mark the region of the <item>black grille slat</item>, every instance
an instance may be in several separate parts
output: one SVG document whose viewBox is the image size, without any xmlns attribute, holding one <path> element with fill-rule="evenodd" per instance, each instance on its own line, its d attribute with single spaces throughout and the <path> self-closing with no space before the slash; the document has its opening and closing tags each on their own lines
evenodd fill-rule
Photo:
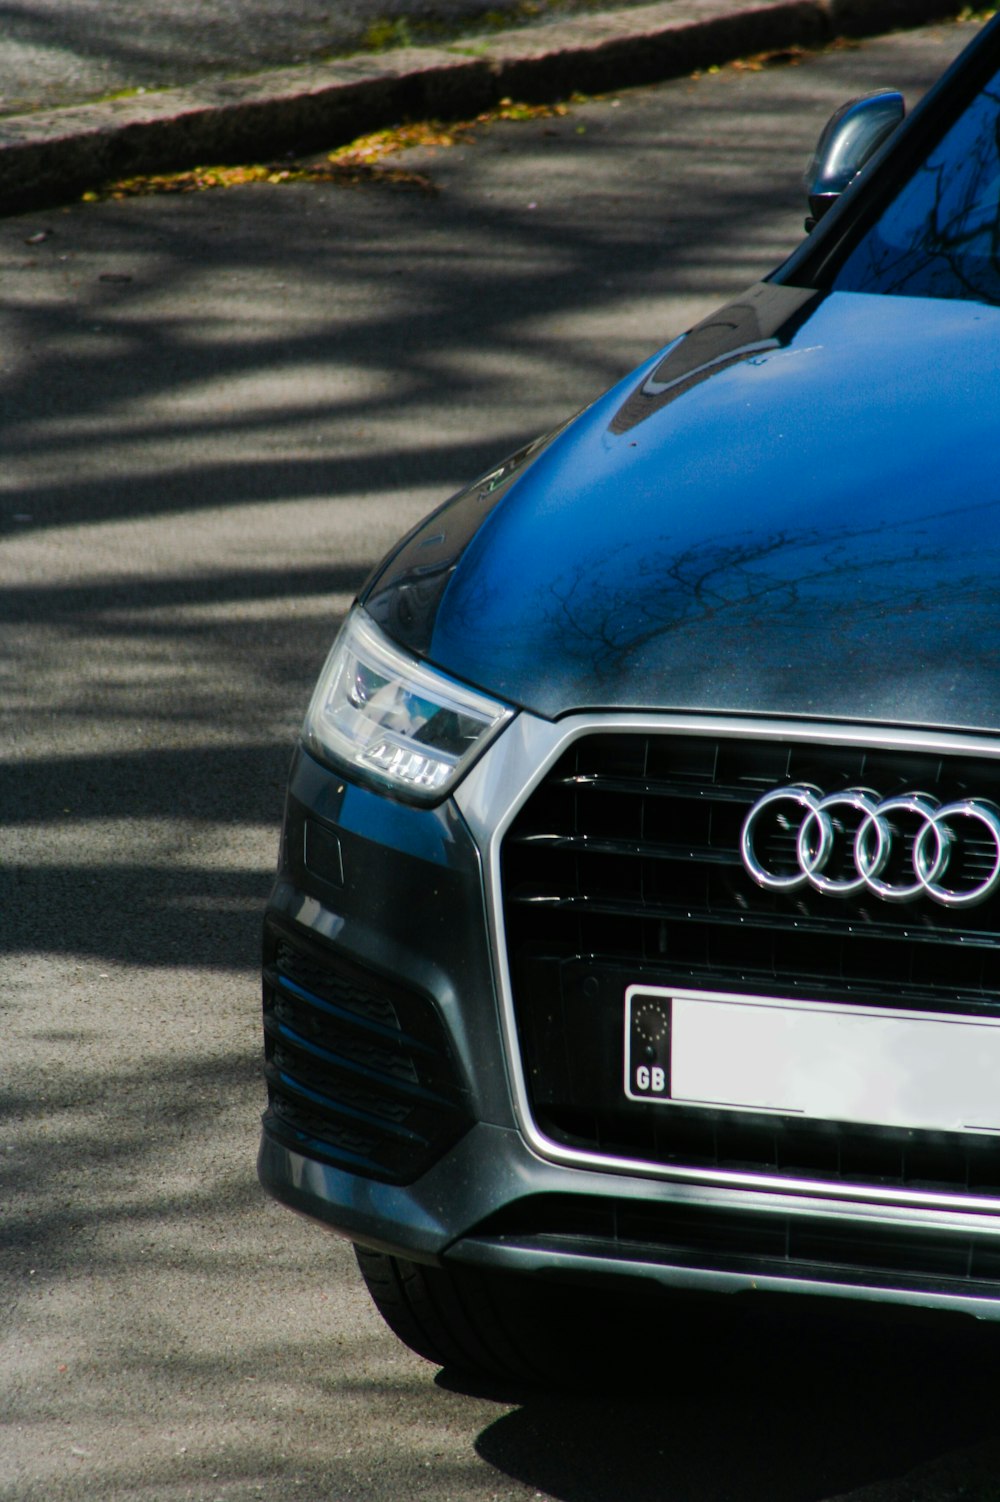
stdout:
<svg viewBox="0 0 1000 1502">
<path fill-rule="evenodd" d="M 536 833 L 517 836 L 510 843 L 526 847 L 567 852 L 613 855 L 640 856 L 646 860 L 667 861 L 689 861 L 693 857 L 706 863 L 734 867 L 740 865 L 737 855 L 703 846 L 692 851 L 690 844 L 678 845 L 597 838 L 587 835 L 569 835 Z"/>
<path fill-rule="evenodd" d="M 265 1021 L 265 1034 L 275 1041 L 275 1049 L 284 1049 L 289 1057 L 298 1060 L 298 1069 L 311 1072 L 319 1081 L 336 1071 L 338 1075 L 365 1081 L 383 1091 L 392 1088 L 393 1094 L 412 1105 L 448 1106 L 452 1103 L 446 1096 L 421 1084 L 412 1063 L 405 1055 L 392 1055 L 386 1068 L 384 1050 L 373 1053 L 348 1040 L 341 1040 L 339 1050 L 316 1046 L 293 1029 L 268 1017 Z"/>
<path fill-rule="evenodd" d="M 692 911 L 689 905 L 645 903 L 640 914 L 634 905 L 609 899 L 586 896 L 558 896 L 537 892 L 515 891 L 507 898 L 512 909 L 519 906 L 622 917 L 675 921 L 715 927 L 751 927 L 761 932 L 829 934 L 832 924 L 819 918 L 800 917 L 791 925 L 774 914 L 758 913 L 750 917 L 744 912 L 715 909 L 710 913 Z M 1000 953 L 1000 936 L 976 931 L 951 931 L 945 936 L 936 930 L 913 927 L 906 929 L 859 920 L 855 924 L 858 936 L 890 944 L 928 944 L 936 947 L 979 948 Z"/>
<path fill-rule="evenodd" d="M 300 1049 L 309 1051 L 315 1058 L 335 1062 L 347 1061 L 375 1076 L 388 1077 L 399 1083 L 414 1081 L 418 1077 L 413 1057 L 406 1048 L 393 1048 L 382 1033 L 373 1037 L 365 1025 L 339 1026 L 327 1015 L 320 1028 L 311 1014 L 309 999 L 299 997 L 295 1006 L 291 1007 L 278 979 L 273 1007 L 265 1023 L 265 1031 L 271 1036 L 295 1036 Z"/>
<path fill-rule="evenodd" d="M 269 1102 L 264 1124 L 271 1135 L 295 1150 L 385 1182 L 407 1183 L 431 1166 L 471 1125 L 464 1092 L 442 1024 L 430 998 L 391 982 L 317 943 L 284 934 L 271 922 L 265 932 L 264 999 L 265 1070 Z"/>
<path fill-rule="evenodd" d="M 332 972 L 326 962 L 301 952 L 288 941 L 278 942 L 275 954 L 275 963 L 283 977 L 311 992 L 323 1001 L 332 1002 L 341 1009 L 352 1011 L 393 1031 L 399 1031 L 399 1018 L 391 1000 L 368 987 L 362 987 L 347 976 Z"/>
<path fill-rule="evenodd" d="M 377 1109 L 375 1100 L 357 1090 L 335 1088 L 336 1096 L 330 1094 L 327 1081 L 317 1081 L 314 1086 L 297 1071 L 293 1075 L 282 1065 L 289 1061 L 294 1069 L 294 1061 L 279 1060 L 266 1065 L 265 1072 L 267 1080 L 284 1098 L 339 1124 L 341 1130 L 352 1129 L 374 1144 L 386 1136 L 395 1137 L 401 1145 L 427 1148 L 427 1138 Z"/>
<path fill-rule="evenodd" d="M 905 1149 L 880 1128 L 850 1128 L 850 1141 L 831 1123 L 806 1124 L 798 1132 L 737 1114 L 709 1124 L 704 1113 L 626 1103 L 622 1089 L 624 992 L 631 983 L 984 1016 L 1000 1016 L 1000 900 L 994 895 L 977 907 L 948 909 L 925 896 L 909 904 L 887 903 L 869 891 L 834 897 L 804 886 L 785 893 L 762 890 L 743 868 L 739 840 L 746 813 L 765 792 L 797 783 L 833 793 L 864 786 L 881 800 L 916 791 L 946 803 L 973 796 L 1000 806 L 1000 759 L 943 756 L 893 748 L 656 734 L 597 732 L 579 738 L 527 800 L 504 837 L 501 866 L 504 918 L 518 1032 L 535 1113 L 541 1128 L 562 1142 L 624 1159 L 861 1183 L 1000 1195 L 1000 1142 L 945 1133 L 943 1150 L 918 1131 Z M 965 842 L 960 876 L 993 869 L 993 846 L 974 835 Z M 768 831 L 769 858 L 795 862 L 795 834 L 774 818 Z M 902 867 L 911 857 L 913 834 L 908 828 L 899 843 Z M 601 1064 L 588 1062 L 583 1036 Z"/>
<path fill-rule="evenodd" d="M 710 792 L 689 782 L 662 779 L 652 780 L 612 777 L 601 774 L 578 775 L 552 776 L 550 785 L 578 790 L 591 789 L 600 792 L 659 798 L 701 800 L 711 796 L 712 801 L 734 803 L 750 809 L 758 791 L 734 786 L 730 787 L 714 786 Z"/>
<path fill-rule="evenodd" d="M 310 990 L 296 982 L 292 982 L 286 974 L 275 972 L 274 978 L 288 1001 L 296 998 L 306 1002 L 313 1020 L 311 1025 L 319 1033 L 332 1024 L 355 1024 L 364 1029 L 365 1034 L 375 1042 L 382 1040 L 389 1044 L 404 1043 L 407 1050 L 432 1051 L 418 1039 L 413 1038 L 402 1032 L 397 1020 L 395 1025 L 389 1025 L 380 1018 L 358 1013 L 339 1003 L 326 1000 L 314 990 Z"/>
</svg>

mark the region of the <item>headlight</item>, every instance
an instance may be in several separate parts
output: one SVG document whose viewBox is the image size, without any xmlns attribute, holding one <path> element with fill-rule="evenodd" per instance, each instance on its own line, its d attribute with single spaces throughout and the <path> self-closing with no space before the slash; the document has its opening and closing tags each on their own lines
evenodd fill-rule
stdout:
<svg viewBox="0 0 1000 1502">
<path fill-rule="evenodd" d="M 346 620 L 322 671 L 306 715 L 302 735 L 306 748 L 319 758 L 343 765 L 370 781 L 414 801 L 433 802 L 446 795 L 513 713 L 510 708 L 478 693 L 404 653 L 388 639 L 359 607 Z"/>
</svg>

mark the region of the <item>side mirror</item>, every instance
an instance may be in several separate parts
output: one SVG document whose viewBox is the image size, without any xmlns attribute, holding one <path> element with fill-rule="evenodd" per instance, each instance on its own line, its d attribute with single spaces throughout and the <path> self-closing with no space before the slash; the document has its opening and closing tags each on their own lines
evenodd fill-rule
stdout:
<svg viewBox="0 0 1000 1502">
<path fill-rule="evenodd" d="M 902 121 L 905 113 L 905 102 L 902 94 L 894 90 L 884 90 L 848 102 L 838 109 L 824 127 L 806 172 L 805 183 L 811 213 L 805 228 L 810 231 L 847 187 L 865 164 Z"/>
</svg>

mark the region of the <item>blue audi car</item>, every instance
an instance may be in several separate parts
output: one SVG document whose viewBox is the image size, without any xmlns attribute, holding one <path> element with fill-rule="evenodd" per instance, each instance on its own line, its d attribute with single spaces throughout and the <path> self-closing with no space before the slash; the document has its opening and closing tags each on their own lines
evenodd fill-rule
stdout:
<svg viewBox="0 0 1000 1502">
<path fill-rule="evenodd" d="M 664 349 L 580 415 L 478 478 L 405 537 L 372 574 L 335 642 L 306 715 L 288 789 L 279 871 L 266 914 L 263 969 L 267 1091 L 258 1173 L 271 1195 L 350 1239 L 377 1306 L 401 1339 L 434 1362 L 471 1371 L 526 1376 L 547 1370 L 555 1311 L 587 1313 L 600 1293 L 701 1309 L 713 1294 L 807 1294 L 1000 1316 L 1000 21 L 990 24 L 909 117 L 891 90 L 850 102 L 828 124 L 810 170 L 810 233 L 785 265 Z"/>
</svg>

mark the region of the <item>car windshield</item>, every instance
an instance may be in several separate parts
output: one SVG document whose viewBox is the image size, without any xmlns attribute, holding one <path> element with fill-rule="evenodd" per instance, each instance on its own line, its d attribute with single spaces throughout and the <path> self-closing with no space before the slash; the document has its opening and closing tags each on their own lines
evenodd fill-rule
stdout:
<svg viewBox="0 0 1000 1502">
<path fill-rule="evenodd" d="M 849 254 L 832 280 L 833 289 L 900 295 L 971 299 L 1000 305 L 1000 73 L 980 91 Z"/>
</svg>

